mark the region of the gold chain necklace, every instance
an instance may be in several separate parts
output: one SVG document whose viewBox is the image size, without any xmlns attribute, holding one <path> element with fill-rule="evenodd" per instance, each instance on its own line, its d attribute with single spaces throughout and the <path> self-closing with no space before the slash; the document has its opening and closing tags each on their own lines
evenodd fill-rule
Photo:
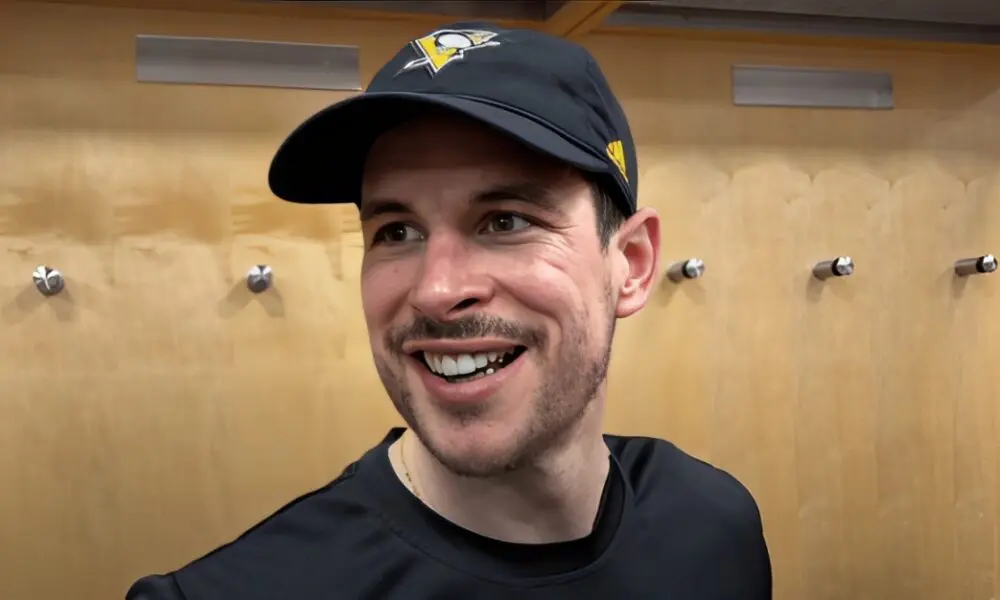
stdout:
<svg viewBox="0 0 1000 600">
<path fill-rule="evenodd" d="M 405 458 L 404 446 L 405 442 L 405 438 L 401 438 L 399 446 L 399 455 L 405 476 L 410 488 L 418 499 L 422 499 L 413 480 Z"/>
</svg>

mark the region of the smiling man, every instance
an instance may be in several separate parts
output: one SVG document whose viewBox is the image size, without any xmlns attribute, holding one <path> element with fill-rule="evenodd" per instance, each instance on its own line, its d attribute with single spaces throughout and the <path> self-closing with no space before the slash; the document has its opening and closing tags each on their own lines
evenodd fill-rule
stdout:
<svg viewBox="0 0 1000 600">
<path fill-rule="evenodd" d="M 128 600 L 290 600 L 573 599 L 765 600 L 771 598 L 771 568 L 757 504 L 737 479 L 662 440 L 603 434 L 607 373 L 616 321 L 641 311 L 657 284 L 661 226 L 655 210 L 638 207 L 636 155 L 627 119 L 595 61 L 581 46 L 541 33 L 464 22 L 429 34 L 405 47 L 379 71 L 365 93 L 330 107 L 303 123 L 280 148 L 271 166 L 270 185 L 276 196 L 298 203 L 357 203 L 365 240 L 361 292 L 374 362 L 386 392 L 404 421 L 330 484 L 290 503 L 234 541 L 172 573 L 142 578 L 128 592 Z"/>
</svg>

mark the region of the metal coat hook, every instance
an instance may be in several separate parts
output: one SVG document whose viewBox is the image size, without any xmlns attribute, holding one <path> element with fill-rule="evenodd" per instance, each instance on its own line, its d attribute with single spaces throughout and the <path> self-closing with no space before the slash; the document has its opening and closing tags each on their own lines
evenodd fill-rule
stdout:
<svg viewBox="0 0 1000 600">
<path fill-rule="evenodd" d="M 699 278 L 704 274 L 705 268 L 705 263 L 700 259 L 696 258 L 692 258 L 683 261 L 677 262 L 671 265 L 667 271 L 667 275 L 670 280 L 677 283 L 686 279 L 695 279 Z"/>
<path fill-rule="evenodd" d="M 252 292 L 257 293 L 263 292 L 271 286 L 273 278 L 273 273 L 271 267 L 267 265 L 260 264 L 252 267 L 249 271 L 246 277 L 247 286 Z"/>
<path fill-rule="evenodd" d="M 51 296 L 57 294 L 63 290 L 65 284 L 63 276 L 58 270 L 43 265 L 36 268 L 33 274 L 33 280 L 35 285 L 39 292 L 46 296 Z"/>
<path fill-rule="evenodd" d="M 998 262 L 996 257 L 990 254 L 971 258 L 964 258 L 957 261 L 954 266 L 957 276 L 966 276 L 980 274 L 987 274 L 996 271 L 998 267 Z"/>
<path fill-rule="evenodd" d="M 815 265 L 812 272 L 815 277 L 820 280 L 825 280 L 832 277 L 842 277 L 851 275 L 855 269 L 855 265 L 853 259 L 848 256 L 841 256 L 836 258 L 822 261 Z"/>
</svg>

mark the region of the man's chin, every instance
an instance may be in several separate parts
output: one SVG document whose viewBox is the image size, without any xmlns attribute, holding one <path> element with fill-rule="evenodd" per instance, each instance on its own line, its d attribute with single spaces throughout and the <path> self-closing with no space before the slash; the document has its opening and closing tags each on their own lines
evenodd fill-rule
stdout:
<svg viewBox="0 0 1000 600">
<path fill-rule="evenodd" d="M 501 424 L 467 420 L 456 424 L 440 423 L 423 427 L 417 432 L 422 442 L 433 457 L 447 469 L 458 475 L 466 477 L 489 477 L 505 473 L 513 468 L 520 454 L 517 442 Z"/>
<path fill-rule="evenodd" d="M 485 446 L 464 449 L 448 447 L 440 447 L 432 446 L 430 450 L 432 454 L 439 463 L 455 475 L 468 478 L 486 478 L 498 476 L 509 472 L 515 469 L 517 465 L 516 454 L 505 448 L 493 448 Z"/>
</svg>

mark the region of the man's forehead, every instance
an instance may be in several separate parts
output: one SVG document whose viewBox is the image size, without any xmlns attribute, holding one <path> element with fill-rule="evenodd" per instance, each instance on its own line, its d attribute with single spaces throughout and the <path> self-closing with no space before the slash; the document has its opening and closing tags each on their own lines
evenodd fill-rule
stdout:
<svg viewBox="0 0 1000 600">
<path fill-rule="evenodd" d="M 562 165 L 557 161 L 541 154 L 520 142 L 470 118 L 449 114 L 436 114 L 407 121 L 381 135 L 372 146 L 365 161 L 365 179 L 389 170 L 408 169 L 475 168 L 487 170 L 524 170 L 541 171 L 559 169 Z"/>
<path fill-rule="evenodd" d="M 521 200 L 551 211 L 558 210 L 576 184 L 584 183 L 582 176 L 570 166 L 540 155 L 523 145 L 470 120 L 445 116 L 436 116 L 405 124 L 383 135 L 373 147 L 366 161 L 362 190 L 361 215 L 364 220 L 388 212 L 418 212 L 422 209 L 462 210 L 501 200 Z"/>
<path fill-rule="evenodd" d="M 456 142 L 467 140 L 470 145 L 489 144 L 499 146 L 511 146 L 515 143 L 506 136 L 472 118 L 456 113 L 435 111 L 406 120 L 381 134 L 373 146 L 372 152 L 377 155 L 396 148 L 403 148 L 446 139 Z"/>
</svg>

